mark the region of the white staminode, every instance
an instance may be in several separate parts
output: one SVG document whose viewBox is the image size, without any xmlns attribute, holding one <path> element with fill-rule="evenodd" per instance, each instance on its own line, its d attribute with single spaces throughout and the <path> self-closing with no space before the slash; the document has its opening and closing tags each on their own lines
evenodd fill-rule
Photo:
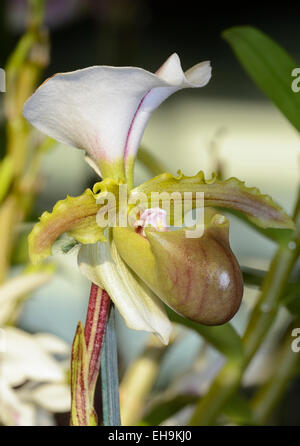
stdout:
<svg viewBox="0 0 300 446">
<path fill-rule="evenodd" d="M 147 226 L 151 226 L 155 228 L 155 230 L 160 231 L 167 231 L 169 230 L 169 226 L 167 222 L 167 212 L 163 209 L 157 207 L 155 208 L 150 208 L 145 210 L 141 215 L 139 219 L 134 223 L 134 227 L 138 228 L 139 227 L 145 228 Z"/>
<path fill-rule="evenodd" d="M 211 76 L 210 62 L 202 62 L 192 67 L 184 73 L 178 55 L 174 52 L 155 74 L 137 67 L 123 67 L 95 66 L 67 73 L 57 74 L 41 85 L 25 104 L 23 112 L 28 121 L 41 131 L 59 141 L 85 150 L 101 169 L 101 161 L 111 162 L 124 157 L 125 163 L 127 159 L 135 156 L 147 122 L 152 112 L 156 108 L 171 94 L 181 89 L 202 87 L 207 84 Z"/>
<path fill-rule="evenodd" d="M 102 243 L 82 245 L 79 252 L 78 261 L 79 267 L 82 273 L 90 280 L 107 291 L 125 321 L 126 325 L 130 328 L 137 330 L 141 330 L 152 333 L 158 336 L 164 344 L 168 344 L 170 334 L 172 330 L 172 325 L 168 318 L 162 302 L 150 289 L 143 287 L 139 281 L 132 275 L 127 266 L 120 256 L 113 241 L 111 243 Z"/>
</svg>

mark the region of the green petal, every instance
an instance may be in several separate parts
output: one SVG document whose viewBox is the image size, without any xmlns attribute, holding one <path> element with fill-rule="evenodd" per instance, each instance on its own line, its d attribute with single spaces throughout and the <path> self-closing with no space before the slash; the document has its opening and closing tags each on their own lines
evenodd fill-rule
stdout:
<svg viewBox="0 0 300 446">
<path fill-rule="evenodd" d="M 154 192 L 163 193 L 169 193 L 178 192 L 182 195 L 186 192 L 204 192 L 204 205 L 207 206 L 227 208 L 243 212 L 248 218 L 252 222 L 262 228 L 294 228 L 294 223 L 281 207 L 274 202 L 270 196 L 263 194 L 255 187 L 246 187 L 245 183 L 233 177 L 224 181 L 218 180 L 214 174 L 210 180 L 205 179 L 204 173 L 201 171 L 194 176 L 186 176 L 181 173 L 176 177 L 168 173 L 161 174 L 139 186 L 132 190 L 129 198 L 135 200 L 142 193 L 146 194 L 149 204 L 141 202 L 142 206 L 149 207 L 150 194 Z M 192 206 L 196 206 L 196 198 L 193 194 L 193 201 Z"/>
<path fill-rule="evenodd" d="M 95 243 L 99 241 L 106 241 L 104 234 L 104 228 L 98 225 L 96 219 L 97 214 L 103 205 L 96 202 L 101 198 L 105 198 L 108 192 L 117 193 L 117 184 L 112 180 L 108 179 L 94 185 L 93 191 L 88 189 L 81 195 L 77 197 L 68 197 L 64 200 L 57 202 L 51 213 L 45 211 L 42 215 L 39 222 L 34 227 L 28 238 L 30 259 L 34 263 L 38 263 L 51 254 L 51 247 L 55 240 L 62 234 L 66 232 L 80 242 L 84 244 Z"/>
</svg>

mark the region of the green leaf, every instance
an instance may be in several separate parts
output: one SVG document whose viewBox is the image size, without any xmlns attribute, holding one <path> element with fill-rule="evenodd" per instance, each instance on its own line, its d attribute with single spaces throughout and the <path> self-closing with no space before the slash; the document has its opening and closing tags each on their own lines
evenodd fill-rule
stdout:
<svg viewBox="0 0 300 446">
<path fill-rule="evenodd" d="M 263 236 L 274 242 L 278 244 L 285 244 L 289 242 L 291 238 L 292 233 L 292 229 L 278 228 L 263 228 L 259 226 L 250 220 L 246 215 L 241 212 L 231 209 L 227 208 L 227 209 L 223 208 L 223 211 L 228 214 L 233 215 Z"/>
<path fill-rule="evenodd" d="M 297 67 L 296 63 L 284 49 L 269 37 L 257 29 L 249 26 L 237 26 L 224 31 L 222 35 L 225 40 L 230 44 L 238 59 L 246 71 L 253 80 L 269 98 L 276 105 L 295 128 L 300 132 L 300 94 L 297 94 L 291 89 L 293 80 L 292 71 Z"/>
<path fill-rule="evenodd" d="M 191 404 L 195 404 L 199 397 L 198 395 L 183 394 L 174 396 L 160 399 L 156 403 L 151 405 L 150 410 L 146 414 L 141 424 L 149 426 L 157 426 L 165 420 L 169 418 L 174 415 L 186 406 Z"/>
<path fill-rule="evenodd" d="M 120 410 L 119 391 L 118 363 L 117 352 L 117 345 L 115 323 L 115 309 L 112 303 L 110 310 L 109 318 L 107 324 L 101 360 L 101 375 L 103 422 L 104 426 L 121 426 Z"/>
<path fill-rule="evenodd" d="M 256 287 L 260 287 L 266 274 L 266 271 L 253 268 L 247 267 L 242 266 L 241 269 L 242 270 L 244 283 L 247 285 Z"/>
<path fill-rule="evenodd" d="M 223 325 L 215 326 L 205 326 L 187 319 L 181 316 L 168 307 L 165 307 L 170 320 L 173 322 L 178 323 L 197 332 L 201 336 L 203 337 L 220 352 L 224 354 L 228 359 L 235 360 L 240 360 L 243 356 L 243 348 L 242 344 L 241 339 L 235 330 L 229 322 Z"/>
<path fill-rule="evenodd" d="M 254 423 L 252 411 L 248 401 L 242 393 L 236 393 L 228 402 L 224 407 L 224 411 L 225 415 L 229 417 L 235 424 L 240 425 L 254 425 Z"/>
<path fill-rule="evenodd" d="M 9 189 L 12 183 L 13 179 L 14 170 L 14 166 L 12 158 L 9 156 L 7 156 L 1 161 L 0 166 L 0 202 L 2 202 L 6 196 Z"/>
<path fill-rule="evenodd" d="M 300 282 L 291 282 L 290 280 L 287 284 L 282 296 L 280 300 L 280 304 L 286 306 L 290 313 L 294 315 L 300 315 Z M 259 288 L 262 284 L 267 272 L 262 270 L 258 270 L 253 268 L 245 267 L 241 267 L 242 270 L 244 283 L 250 286 L 258 287 Z"/>
<path fill-rule="evenodd" d="M 291 283 L 287 285 L 287 288 L 283 298 L 280 302 L 287 307 L 291 314 L 300 316 L 300 284 L 299 282 L 297 283 Z"/>
</svg>

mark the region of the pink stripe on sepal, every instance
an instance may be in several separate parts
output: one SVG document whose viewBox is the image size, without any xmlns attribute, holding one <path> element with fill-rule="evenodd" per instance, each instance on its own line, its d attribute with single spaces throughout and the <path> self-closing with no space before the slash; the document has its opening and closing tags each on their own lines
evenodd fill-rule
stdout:
<svg viewBox="0 0 300 446">
<path fill-rule="evenodd" d="M 100 367 L 100 359 L 109 311 L 110 305 L 110 298 L 107 292 L 96 285 L 92 283 L 91 287 L 89 303 L 84 333 L 86 342 L 89 360 L 89 375 L 88 377 L 89 391 L 93 393 Z"/>
<path fill-rule="evenodd" d="M 85 327 L 79 321 L 77 328 L 72 347 L 71 366 L 71 390 L 72 396 L 71 419 L 71 425 L 86 426 L 97 425 L 98 422 L 96 413 L 94 409 L 94 399 L 95 387 L 100 367 L 100 359 L 106 326 L 110 305 L 110 298 L 108 293 L 92 283 Z"/>
</svg>

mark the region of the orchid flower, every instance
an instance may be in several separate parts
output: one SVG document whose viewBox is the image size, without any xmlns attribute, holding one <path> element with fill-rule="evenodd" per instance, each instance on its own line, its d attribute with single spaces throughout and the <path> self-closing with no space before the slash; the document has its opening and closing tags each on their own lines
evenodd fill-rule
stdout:
<svg viewBox="0 0 300 446">
<path fill-rule="evenodd" d="M 152 113 L 168 96 L 181 89 L 205 87 L 211 76 L 210 62 L 202 62 L 183 72 L 178 54 L 172 54 L 155 74 L 136 67 L 121 67 L 95 66 L 64 74 L 57 74 L 41 85 L 25 104 L 23 114 L 36 128 L 60 142 L 85 150 L 88 161 L 103 179 L 77 197 L 68 197 L 55 205 L 51 214 L 45 211 L 29 236 L 29 247 L 31 259 L 35 264 L 51 254 L 51 245 L 65 231 L 81 244 L 78 259 L 80 269 L 92 282 L 107 292 L 119 310 L 129 328 L 156 333 L 164 343 L 168 342 L 171 326 L 164 309 L 162 301 L 184 316 L 205 324 L 221 324 L 230 319 L 239 308 L 243 291 L 242 276 L 237 262 L 230 248 L 228 236 L 229 225 L 227 218 L 208 207 L 230 208 L 244 213 L 252 222 L 262 227 L 293 228 L 293 222 L 271 198 L 262 194 L 255 188 L 248 188 L 239 180 L 232 178 L 222 182 L 215 177 L 206 181 L 202 172 L 192 177 L 187 177 L 180 173 L 178 177 L 165 173 L 133 189 L 133 170 L 134 162 L 145 127 Z M 186 238 L 183 227 L 173 231 L 168 228 L 161 213 L 147 206 L 151 192 L 204 193 L 204 204 L 206 211 L 204 235 L 198 239 Z M 127 184 L 129 192 L 128 203 L 142 192 L 145 198 L 144 213 L 140 213 L 131 227 L 102 228 L 97 223 L 96 215 L 107 207 L 103 204 L 108 193 L 118 194 L 119 184 Z M 191 208 L 197 207 L 192 197 Z M 138 229 L 145 222 L 143 232 Z"/>
<path fill-rule="evenodd" d="M 78 259 L 79 268 L 92 282 L 86 325 L 78 324 L 72 350 L 72 406 L 71 423 L 75 425 L 96 425 L 97 418 L 93 405 L 94 393 L 105 324 L 111 298 L 129 328 L 155 333 L 167 345 L 172 328 L 164 307 L 164 303 L 180 314 L 202 324 L 215 325 L 224 323 L 234 316 L 240 305 L 243 293 L 242 275 L 237 261 L 229 246 L 229 221 L 213 208 L 229 208 L 243 213 L 255 224 L 262 227 L 293 228 L 293 221 L 269 196 L 263 195 L 255 188 L 249 188 L 236 178 L 220 181 L 214 176 L 207 181 L 202 171 L 189 178 L 180 172 L 177 177 L 164 173 L 134 188 L 134 163 L 145 127 L 152 113 L 168 96 L 181 89 L 205 87 L 211 76 L 210 62 L 202 62 L 183 72 L 178 54 L 172 54 L 154 74 L 140 68 L 124 67 L 95 66 L 73 72 L 55 75 L 40 86 L 24 105 L 24 116 L 39 130 L 60 142 L 85 150 L 88 162 L 102 179 L 78 197 L 68 197 L 55 205 L 51 214 L 45 211 L 29 236 L 29 253 L 33 263 L 39 262 L 51 254 L 51 246 L 65 232 L 80 244 Z M 198 208 L 197 192 L 202 194 L 205 213 L 201 231 L 196 238 L 186 237 L 186 227 L 176 223 L 185 210 L 175 205 L 187 197 L 191 209 Z M 172 194 L 174 205 L 165 211 L 159 198 L 157 205 L 152 206 L 152 194 Z M 123 197 L 123 185 L 128 193 Z M 111 220 L 110 210 L 116 211 Z M 124 221 L 124 200 L 125 204 L 125 226 Z"/>
</svg>

